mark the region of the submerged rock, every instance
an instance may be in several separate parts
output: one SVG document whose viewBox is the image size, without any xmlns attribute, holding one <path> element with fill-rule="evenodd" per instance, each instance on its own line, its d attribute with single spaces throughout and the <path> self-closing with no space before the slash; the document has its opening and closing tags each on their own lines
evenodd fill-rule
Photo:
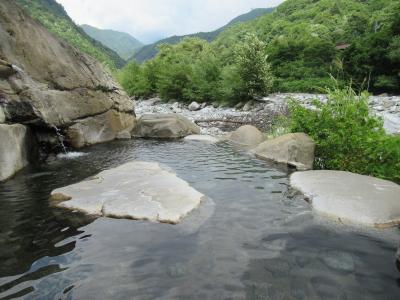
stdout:
<svg viewBox="0 0 400 300">
<path fill-rule="evenodd" d="M 255 127 L 251 125 L 244 125 L 239 128 L 235 131 L 227 135 L 226 139 L 234 144 L 242 147 L 251 148 L 255 147 L 261 143 L 265 140 L 264 134 L 259 130 Z"/>
<path fill-rule="evenodd" d="M 29 130 L 26 126 L 18 124 L 8 125 L 0 124 L 0 182 L 14 175 L 18 171 L 28 165 L 29 159 L 28 161 L 30 150 L 30 137 Z"/>
<path fill-rule="evenodd" d="M 215 143 L 219 142 L 219 139 L 215 137 L 208 135 L 190 135 L 184 138 L 185 141 L 198 141 L 211 143 Z"/>
<path fill-rule="evenodd" d="M 308 171 L 304 172 L 297 172 L 291 175 L 290 181 L 292 186 L 302 192 L 310 201 L 314 209 L 319 212 L 328 216 L 333 217 L 342 222 L 358 223 L 370 226 L 381 227 L 390 227 L 400 224 L 400 186 L 392 182 L 372 177 L 366 176 L 340 171 Z"/>
<path fill-rule="evenodd" d="M 195 124 L 184 116 L 176 114 L 146 114 L 139 118 L 137 125 L 133 132 L 133 136 L 137 137 L 148 138 L 181 138 L 189 135 L 196 134 L 200 134 L 200 128 Z"/>
<path fill-rule="evenodd" d="M 262 143 L 252 151 L 258 158 L 272 160 L 280 163 L 284 163 L 294 167 L 298 170 L 308 170 L 313 169 L 315 146 L 315 142 L 307 135 L 303 133 L 293 133 L 281 136 L 274 139 L 268 140 Z"/>
<path fill-rule="evenodd" d="M 104 171 L 89 179 L 73 185 L 54 190 L 51 194 L 51 200 L 55 201 L 57 206 L 94 215 L 117 218 L 122 218 L 176 224 L 182 221 L 184 217 L 199 206 L 205 196 L 191 187 L 188 183 L 162 168 L 158 163 L 140 162 L 130 162 L 113 169 Z"/>
</svg>

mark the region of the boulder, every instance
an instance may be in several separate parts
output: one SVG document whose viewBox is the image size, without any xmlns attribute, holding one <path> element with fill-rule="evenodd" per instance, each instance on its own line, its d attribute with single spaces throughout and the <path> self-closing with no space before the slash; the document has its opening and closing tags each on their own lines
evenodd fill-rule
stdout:
<svg viewBox="0 0 400 300">
<path fill-rule="evenodd" d="M 137 125 L 133 131 L 133 136 L 137 137 L 148 138 L 181 138 L 193 134 L 200 134 L 200 128 L 195 124 L 191 121 L 185 117 L 177 114 L 146 114 L 139 118 Z"/>
<path fill-rule="evenodd" d="M 201 109 L 201 105 L 200 104 L 196 102 L 192 102 L 188 107 L 189 110 L 192 111 L 197 111 Z"/>
<path fill-rule="evenodd" d="M 291 133 L 272 139 L 266 141 L 257 146 L 252 152 L 254 153 L 256 157 L 263 159 L 272 160 L 281 163 L 287 164 L 294 167 L 298 170 L 308 170 L 313 169 L 315 145 L 315 142 L 307 135 L 303 133 Z"/>
<path fill-rule="evenodd" d="M 177 224 L 192 211 L 198 207 L 205 196 L 192 188 L 189 184 L 172 173 L 164 169 L 157 163 L 135 161 L 127 163 L 116 168 L 104 171 L 89 179 L 73 185 L 54 190 L 51 194 L 51 200 L 59 207 L 81 211 L 88 214 L 107 217 L 140 220 L 148 220 L 154 222 Z"/>
<path fill-rule="evenodd" d="M 265 138 L 263 133 L 255 127 L 251 125 L 244 125 L 246 126 L 242 126 L 235 131 L 227 135 L 226 139 L 234 144 L 242 147 L 251 148 L 255 147 L 264 141 Z"/>
<path fill-rule="evenodd" d="M 64 129 L 79 124 L 84 120 L 92 117 L 100 120 L 99 116 L 110 111 L 116 111 L 122 114 L 128 114 L 134 117 L 134 110 L 133 103 L 102 65 L 91 57 L 80 52 L 48 31 L 30 17 L 13 1 L 0 1 L 0 91 L 0 102 L 4 109 L 8 123 L 19 123 L 32 126 L 32 130 L 47 128 L 50 132 L 54 126 Z M 102 130 L 109 125 L 106 118 L 102 118 L 106 123 L 98 127 Z M 128 121 L 126 129 L 131 129 L 131 123 Z M 102 139 L 93 139 L 95 143 Z M 90 144 L 91 139 L 85 141 Z"/>
<path fill-rule="evenodd" d="M 30 152 L 30 139 L 29 130 L 26 126 L 18 124 L 8 125 L 0 124 L 0 181 L 6 180 L 12 176 L 18 171 L 27 166 L 28 162 L 28 156 Z"/>
<path fill-rule="evenodd" d="M 297 172 L 291 175 L 290 180 L 292 186 L 304 194 L 307 200 L 309 200 L 314 210 L 326 215 L 337 219 L 341 222 L 357 223 L 381 228 L 386 227 L 395 226 L 400 224 L 400 186 L 392 182 L 372 177 L 366 176 L 340 171 L 315 171 Z"/>
<path fill-rule="evenodd" d="M 74 125 L 68 128 L 67 133 L 67 141 L 73 148 L 81 148 L 90 145 L 110 141 L 115 139 L 123 132 L 130 132 L 133 128 L 135 123 L 135 119 L 131 114 L 121 113 L 115 110 L 111 110 L 103 114 L 77 121 Z"/>
<path fill-rule="evenodd" d="M 189 135 L 184 138 L 185 141 L 198 141 L 210 143 L 215 143 L 219 142 L 219 139 L 215 137 L 208 135 Z"/>
<path fill-rule="evenodd" d="M 103 114 L 94 117 L 90 117 L 79 121 L 67 129 L 67 141 L 73 148 L 81 148 L 90 145 L 110 141 L 117 138 L 126 132 L 130 132 L 134 126 L 135 122 L 135 119 L 132 115 L 118 112 L 119 111 L 111 110 Z"/>
</svg>

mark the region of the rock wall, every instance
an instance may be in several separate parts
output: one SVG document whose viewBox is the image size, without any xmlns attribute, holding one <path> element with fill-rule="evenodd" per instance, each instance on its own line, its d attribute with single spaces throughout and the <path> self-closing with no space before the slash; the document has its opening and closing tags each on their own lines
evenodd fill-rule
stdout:
<svg viewBox="0 0 400 300">
<path fill-rule="evenodd" d="M 103 66 L 92 58 L 80 52 L 55 36 L 28 16 L 11 0 L 1 0 L 0 6 L 0 123 L 13 124 L 18 123 L 29 127 L 33 135 L 43 135 L 37 138 L 41 143 L 59 141 L 55 138 L 57 129 L 66 136 L 66 141 L 72 146 L 83 146 L 112 140 L 121 132 L 132 129 L 135 124 L 134 104 L 114 81 L 110 74 L 104 70 Z M 79 135 L 65 135 L 71 129 L 84 126 L 86 130 L 80 130 Z M 96 126 L 92 126 L 83 124 L 92 124 L 95 119 Z M 76 142 L 75 137 L 84 142 Z"/>
</svg>

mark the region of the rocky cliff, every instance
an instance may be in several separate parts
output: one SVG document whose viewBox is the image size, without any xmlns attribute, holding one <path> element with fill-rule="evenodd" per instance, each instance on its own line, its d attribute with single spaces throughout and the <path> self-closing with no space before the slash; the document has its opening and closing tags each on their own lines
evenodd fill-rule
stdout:
<svg viewBox="0 0 400 300">
<path fill-rule="evenodd" d="M 1 0 L 0 5 L 0 122 L 4 131 L 12 124 L 21 124 L 27 127 L 27 131 L 19 131 L 33 136 L 40 146 L 53 149 L 58 142 L 56 130 L 60 130 L 66 137 L 66 143 L 74 147 L 82 147 L 88 145 L 112 140 L 122 133 L 130 132 L 135 124 L 135 117 L 133 103 L 98 62 L 57 38 L 28 16 L 11 0 Z M 9 155 L 5 156 L 3 146 L 11 142 L 2 138 L 0 142 L 0 169 L 6 165 L 11 165 Z M 8 177 L 14 173 L 11 169 L 7 172 L 1 172 L 0 180 Z M 24 164 L 16 163 L 19 167 Z M 12 135 L 13 130 L 9 127 Z"/>
</svg>

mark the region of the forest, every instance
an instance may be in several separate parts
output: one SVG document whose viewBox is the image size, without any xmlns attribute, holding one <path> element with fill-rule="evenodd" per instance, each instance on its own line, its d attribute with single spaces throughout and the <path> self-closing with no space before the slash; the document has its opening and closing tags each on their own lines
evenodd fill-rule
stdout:
<svg viewBox="0 0 400 300">
<path fill-rule="evenodd" d="M 262 16 L 254 20 L 235 25 L 220 33 L 216 40 L 210 42 L 197 38 L 188 38 L 176 45 L 161 45 L 157 56 L 153 59 L 141 64 L 130 62 L 117 76 L 130 96 L 147 97 L 157 94 L 165 100 L 216 102 L 228 105 L 266 95 L 273 92 L 322 92 L 338 83 L 342 87 L 351 85 L 356 91 L 366 90 L 374 94 L 388 93 L 393 94 L 400 92 L 400 0 L 374 0 L 370 1 L 356 0 L 287 0 L 271 13 Z"/>
</svg>

